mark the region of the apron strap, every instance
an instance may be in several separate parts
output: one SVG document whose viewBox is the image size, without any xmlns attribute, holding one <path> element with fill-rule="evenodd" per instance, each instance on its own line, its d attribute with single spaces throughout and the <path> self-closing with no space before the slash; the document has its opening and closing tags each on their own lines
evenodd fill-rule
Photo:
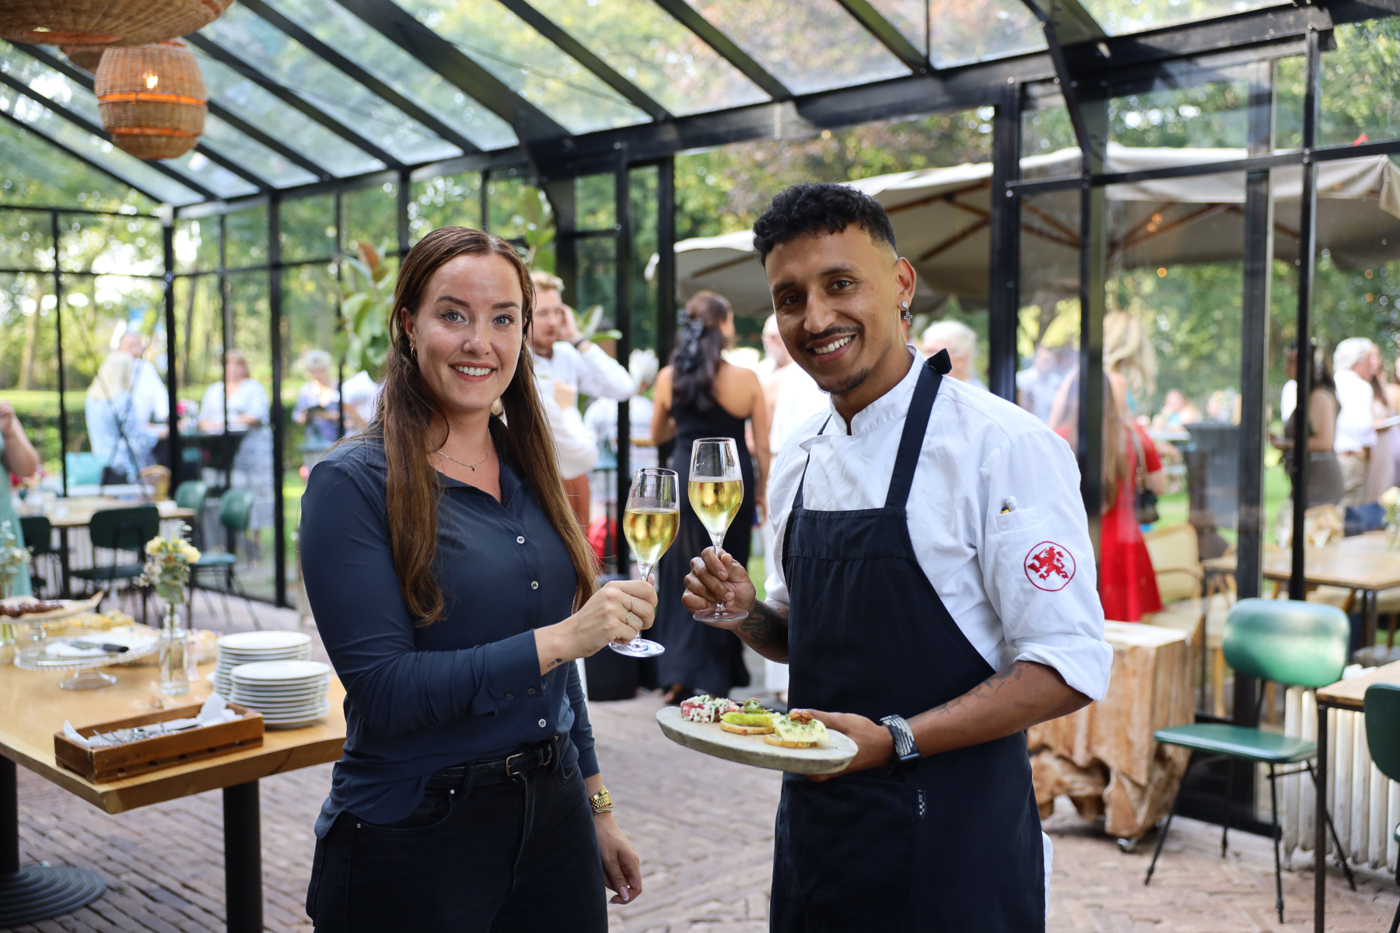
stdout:
<svg viewBox="0 0 1400 933">
<path fill-rule="evenodd" d="M 805 477 L 807 469 L 810 464 L 810 451 L 809 451 L 799 483 L 799 487 L 793 504 L 791 508 L 795 510 L 803 508 L 804 499 Z M 821 436 L 825 431 L 831 420 L 830 416 L 823 423 L 816 436 Z"/>
<path fill-rule="evenodd" d="M 951 370 L 950 357 L 945 349 L 929 358 L 919 374 L 901 437 L 896 461 L 888 490 L 885 508 L 903 509 L 907 501 L 926 431 L 933 403 L 938 393 L 943 376 Z"/>
</svg>

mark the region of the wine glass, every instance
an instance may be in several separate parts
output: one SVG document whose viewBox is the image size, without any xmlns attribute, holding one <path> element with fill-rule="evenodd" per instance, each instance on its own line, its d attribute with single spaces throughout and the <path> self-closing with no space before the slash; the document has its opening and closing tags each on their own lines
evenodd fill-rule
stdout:
<svg viewBox="0 0 1400 933">
<path fill-rule="evenodd" d="M 674 540 L 679 527 L 678 476 L 673 470 L 643 467 L 636 472 L 626 505 L 623 518 L 623 532 L 641 568 L 642 579 L 647 580 L 655 566 Z M 609 642 L 611 650 L 632 657 L 651 657 L 665 652 L 664 646 L 646 638 L 634 637 L 630 642 Z"/>
<path fill-rule="evenodd" d="M 723 541 L 728 528 L 743 502 L 744 490 L 736 440 L 730 438 L 702 438 L 693 442 L 688 488 L 689 502 L 710 535 L 717 556 L 723 554 Z M 697 620 L 705 622 L 740 621 L 747 617 L 746 613 L 728 609 L 720 601 L 714 609 L 692 614 Z"/>
</svg>

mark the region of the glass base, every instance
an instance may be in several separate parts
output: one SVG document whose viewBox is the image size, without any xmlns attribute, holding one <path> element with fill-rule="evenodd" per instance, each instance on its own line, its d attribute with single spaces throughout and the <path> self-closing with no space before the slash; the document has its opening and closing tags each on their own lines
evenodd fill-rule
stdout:
<svg viewBox="0 0 1400 933">
<path fill-rule="evenodd" d="M 60 688 L 68 690 L 79 690 L 103 688 L 116 684 L 118 679 L 95 668 L 90 668 L 79 672 L 59 683 Z"/>
<path fill-rule="evenodd" d="M 637 637 L 628 642 L 609 642 L 608 647 L 618 653 L 626 656 L 639 658 L 652 657 L 665 653 L 665 647 L 659 643 L 641 637 Z"/>
<path fill-rule="evenodd" d="M 731 609 L 717 608 L 692 614 L 694 619 L 703 622 L 737 622 L 748 618 L 748 613 Z"/>
</svg>

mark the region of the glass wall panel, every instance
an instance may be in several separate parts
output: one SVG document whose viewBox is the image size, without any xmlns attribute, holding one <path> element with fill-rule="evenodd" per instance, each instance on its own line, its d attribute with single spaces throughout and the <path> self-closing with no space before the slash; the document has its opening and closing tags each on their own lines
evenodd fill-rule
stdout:
<svg viewBox="0 0 1400 933">
<path fill-rule="evenodd" d="M 529 245 L 528 241 L 539 242 L 535 235 L 552 227 L 552 211 L 543 192 L 519 177 L 493 175 L 488 179 L 489 232 L 512 241 L 519 248 L 526 249 Z M 553 269 L 552 244 L 547 251 L 551 257 L 546 268 Z"/>
<path fill-rule="evenodd" d="M 510 125 L 501 119 L 333 0 L 277 0 L 273 5 L 282 13 L 402 93 L 411 97 L 421 106 L 486 150 L 514 145 L 518 141 Z"/>
<path fill-rule="evenodd" d="M 1112 35 L 1150 30 L 1177 23 L 1208 19 L 1256 8 L 1277 5 L 1271 0 L 1085 0 L 1084 6 L 1105 31 Z"/>
<path fill-rule="evenodd" d="M 1318 139 L 1319 145 L 1340 145 L 1400 137 L 1400 26 L 1390 17 L 1336 27 L 1333 33 L 1337 49 L 1322 56 L 1320 118 Z"/>
<path fill-rule="evenodd" d="M 647 122 L 649 117 L 504 6 L 491 0 L 408 0 L 403 4 L 419 21 L 453 43 L 484 68 L 575 134 Z"/>
<path fill-rule="evenodd" d="M 214 270 L 219 264 L 218 219 L 216 215 L 195 219 L 176 218 L 174 240 L 177 274 Z"/>
<path fill-rule="evenodd" d="M 579 177 L 575 182 L 576 229 L 583 231 L 611 231 L 616 224 L 615 174 L 610 173 Z"/>
<path fill-rule="evenodd" d="M 405 162 L 421 162 L 461 155 L 461 149 L 440 138 L 352 78 L 306 49 L 303 45 L 245 7 L 233 6 L 203 30 L 204 34 L 235 51 L 247 63 L 296 93 L 341 123 Z"/>
<path fill-rule="evenodd" d="M 453 225 L 480 229 L 480 173 L 470 172 L 427 179 L 414 183 L 408 207 L 409 215 L 410 241 L 415 242 L 428 232 L 439 227 Z"/>
<path fill-rule="evenodd" d="M 213 274 L 194 277 L 179 277 L 175 283 L 175 297 L 177 320 L 177 384 L 179 397 L 192 403 L 191 412 L 196 415 L 208 416 L 196 409 L 211 384 L 221 379 L 223 341 L 221 311 L 223 305 L 219 278 Z M 194 424 L 186 423 L 181 430 L 194 431 Z"/>
<path fill-rule="evenodd" d="M 631 263 L 631 308 L 632 324 L 631 345 L 634 349 L 649 349 L 660 353 L 663 348 L 656 348 L 657 304 L 657 291 L 654 270 L 650 263 L 657 251 L 658 207 L 657 201 L 658 171 L 655 166 L 632 170 L 630 174 L 630 186 L 633 245 Z M 756 346 L 761 346 L 761 341 L 756 339 L 741 341 Z"/>
<path fill-rule="evenodd" d="M 268 210 L 265 204 L 230 212 L 225 215 L 225 266 L 231 269 L 262 266 L 268 262 Z"/>
<path fill-rule="evenodd" d="M 280 205 L 281 242 L 282 260 L 287 263 L 313 259 L 332 259 L 336 252 L 335 194 L 327 194 L 283 201 Z"/>
<path fill-rule="evenodd" d="M 535 7 L 674 114 L 680 115 L 767 101 L 767 95 L 714 50 L 650 0 L 537 0 Z"/>
<path fill-rule="evenodd" d="M 138 216 L 123 217 L 83 214 L 60 214 L 60 268 L 67 271 L 145 275 L 158 275 L 162 272 L 163 252 L 161 222 L 154 218 Z"/>
<path fill-rule="evenodd" d="M 928 55 L 938 68 L 1039 50 L 1046 47 L 1043 30 L 1025 5 L 1013 0 L 980 0 L 974 3 L 963 0 L 872 0 L 872 5 L 896 26 L 913 45 Z"/>
<path fill-rule="evenodd" d="M 571 303 L 581 315 L 586 313 L 596 305 L 602 307 L 603 327 L 613 327 L 616 304 L 616 240 L 610 237 L 588 237 L 577 240 L 578 278 L 578 290 Z"/>
<path fill-rule="evenodd" d="M 397 205 L 397 186 L 389 182 L 384 185 L 347 192 L 342 195 L 342 220 L 346 245 L 351 246 L 357 241 L 367 242 L 384 256 L 397 252 L 398 238 Z"/>
<path fill-rule="evenodd" d="M 45 270 L 52 269 L 54 261 L 52 246 L 51 217 L 49 213 L 5 210 L 0 212 L 0 268 Z"/>
<path fill-rule="evenodd" d="M 1166 88 L 1112 99 L 1109 104 L 1110 142 L 1130 147 L 1211 148 L 1245 148 L 1247 144 L 1248 116 L 1248 85 L 1244 80 L 1225 83 L 1215 83 L 1183 88 Z M 1202 154 L 1198 161 L 1212 161 L 1232 156 L 1226 154 Z M 1244 152 L 1232 155 L 1243 158 Z"/>
<path fill-rule="evenodd" d="M 786 0 L 710 0 L 694 4 L 699 12 L 795 93 L 806 93 L 907 75 L 910 71 L 835 0 L 811 0 L 805 3 L 791 3 Z M 800 41 L 801 51 L 795 50 L 794 41 Z"/>
</svg>

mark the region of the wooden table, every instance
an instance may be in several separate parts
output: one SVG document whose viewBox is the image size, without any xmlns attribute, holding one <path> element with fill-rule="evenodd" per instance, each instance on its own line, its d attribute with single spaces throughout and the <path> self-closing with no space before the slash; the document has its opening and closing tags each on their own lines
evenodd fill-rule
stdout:
<svg viewBox="0 0 1400 933">
<path fill-rule="evenodd" d="M 1318 757 L 1316 770 L 1315 855 L 1315 933 L 1325 933 L 1325 854 L 1328 850 L 1326 811 L 1328 771 L 1328 727 L 1327 710 L 1332 708 L 1359 711 L 1363 711 L 1365 690 L 1374 683 L 1400 684 L 1400 661 L 1380 667 L 1371 669 L 1360 675 L 1319 689 L 1316 693 L 1317 711 L 1317 735 Z"/>
<path fill-rule="evenodd" d="M 20 882 L 16 764 L 24 766 L 75 795 L 112 814 L 215 789 L 223 789 L 226 898 L 229 933 L 259 933 L 263 931 L 259 783 L 261 778 L 339 759 L 346 733 L 343 709 L 344 689 L 334 676 L 329 689 L 331 712 L 319 723 L 299 729 L 266 731 L 261 747 L 106 783 L 93 783 L 55 762 L 53 736 L 66 719 L 78 727 L 148 711 L 155 696 L 155 668 L 107 668 L 118 680 L 117 685 L 97 690 L 72 692 L 59 689 L 58 683 L 66 674 L 22 671 L 10 664 L 8 654 L 0 653 L 0 804 L 0 918 L 6 914 L 6 896 L 14 896 Z M 24 873 L 29 884 L 72 889 L 80 870 L 29 866 Z M 202 676 L 186 697 L 170 698 L 179 702 L 202 702 L 213 688 Z M 61 906 L 59 912 L 75 909 L 101 893 L 101 885 L 87 899 Z M 212 663 L 200 667 L 201 676 L 214 668 Z"/>
<path fill-rule="evenodd" d="M 58 529 L 60 537 L 61 595 L 65 598 L 71 598 L 71 576 L 69 530 L 76 527 L 87 527 L 96 512 L 110 509 L 136 507 L 146 503 L 135 502 L 104 496 L 57 498 L 47 505 L 44 514 L 53 528 Z M 153 503 L 157 508 L 162 521 L 169 519 L 193 519 L 196 512 L 192 509 L 179 507 L 174 501 L 166 500 Z"/>
<path fill-rule="evenodd" d="M 1363 594 L 1362 612 L 1365 622 L 1364 646 L 1374 643 L 1379 592 L 1400 587 L 1400 552 L 1387 550 L 1383 534 L 1365 534 L 1347 538 L 1323 548 L 1306 548 L 1304 575 L 1306 586 L 1322 585 L 1335 586 Z M 1263 555 L 1263 578 L 1285 584 L 1292 577 L 1292 551 L 1282 549 L 1266 549 Z M 1234 554 L 1202 561 L 1202 567 L 1208 573 L 1233 574 L 1237 568 Z"/>
</svg>

